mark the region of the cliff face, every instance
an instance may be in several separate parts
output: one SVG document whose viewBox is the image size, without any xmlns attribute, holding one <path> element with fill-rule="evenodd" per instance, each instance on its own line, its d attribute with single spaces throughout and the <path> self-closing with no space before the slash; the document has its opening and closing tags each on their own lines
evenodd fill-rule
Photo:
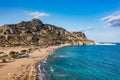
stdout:
<svg viewBox="0 0 120 80">
<path fill-rule="evenodd" d="M 22 21 L 21 23 L 17 24 L 5 25 L 0 27 L 0 46 L 47 46 L 52 45 L 63 44 L 67 43 L 75 45 L 92 44 L 94 44 L 94 41 L 88 40 L 85 35 L 84 33 L 80 32 L 69 32 L 62 28 L 54 26 L 54 25 L 47 24 L 43 24 L 40 20 L 36 19 L 31 20 L 33 21 L 27 21 L 29 22 Z"/>
</svg>

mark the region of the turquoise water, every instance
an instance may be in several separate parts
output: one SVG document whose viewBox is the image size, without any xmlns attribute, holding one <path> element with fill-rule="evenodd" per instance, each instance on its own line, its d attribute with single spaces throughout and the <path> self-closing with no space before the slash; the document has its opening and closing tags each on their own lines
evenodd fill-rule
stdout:
<svg viewBox="0 0 120 80">
<path fill-rule="evenodd" d="M 44 72 L 46 79 L 47 80 L 120 80 L 120 44 L 115 45 L 117 46 L 75 46 L 63 47 L 56 50 L 53 53 L 47 60 L 42 62 L 40 67 L 43 74 Z"/>
</svg>

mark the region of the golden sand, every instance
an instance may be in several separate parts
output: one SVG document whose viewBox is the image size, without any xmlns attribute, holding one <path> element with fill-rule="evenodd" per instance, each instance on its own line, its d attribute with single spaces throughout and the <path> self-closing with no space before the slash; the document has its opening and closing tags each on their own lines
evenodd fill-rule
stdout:
<svg viewBox="0 0 120 80">
<path fill-rule="evenodd" d="M 64 45 L 56 46 L 52 46 L 45 48 L 39 48 L 35 50 L 31 53 L 28 54 L 30 54 L 30 58 L 23 58 L 19 59 L 11 60 L 11 62 L 5 63 L 0 62 L 0 80 L 13 80 L 11 79 L 16 80 L 22 80 L 26 78 L 28 80 L 35 80 L 37 77 L 38 72 L 36 68 L 36 64 L 41 61 L 48 57 L 55 49 L 60 47 L 70 45 L 68 44 Z M 27 49 L 29 48 L 24 48 L 18 47 L 20 48 L 15 47 L 15 48 L 10 47 L 10 48 L 8 47 L 6 48 L 0 48 L 0 52 L 10 53 L 8 52 L 13 51 L 18 51 Z"/>
</svg>

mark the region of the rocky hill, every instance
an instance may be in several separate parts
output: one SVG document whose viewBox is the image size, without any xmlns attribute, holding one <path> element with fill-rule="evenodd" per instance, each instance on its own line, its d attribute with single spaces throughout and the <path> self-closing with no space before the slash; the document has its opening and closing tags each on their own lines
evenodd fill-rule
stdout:
<svg viewBox="0 0 120 80">
<path fill-rule="evenodd" d="M 94 41 L 90 40 L 88 40 L 84 33 L 80 32 L 72 32 L 72 33 L 65 30 L 65 29 L 49 24 L 44 24 L 38 19 L 34 19 L 31 21 L 26 21 L 28 22 L 23 21 L 20 23 L 16 24 L 4 25 L 0 27 L 0 46 L 4 47 L 7 46 L 13 47 L 14 46 L 25 46 L 23 47 L 32 46 L 46 46 L 62 44 L 68 43 L 74 45 L 92 44 L 95 44 Z"/>
</svg>

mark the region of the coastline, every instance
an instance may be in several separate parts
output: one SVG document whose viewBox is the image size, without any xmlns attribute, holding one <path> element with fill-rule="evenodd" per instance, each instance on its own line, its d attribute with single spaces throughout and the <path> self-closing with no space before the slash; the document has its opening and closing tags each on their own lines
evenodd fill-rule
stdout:
<svg viewBox="0 0 120 80">
<path fill-rule="evenodd" d="M 16 59 L 11 62 L 5 63 L 0 63 L 0 80 L 12 80 L 10 79 L 19 80 L 17 79 L 21 80 L 25 79 L 30 80 L 38 80 L 38 73 L 39 75 L 38 64 L 42 61 L 46 59 L 46 58 L 50 56 L 50 55 L 55 49 L 66 46 L 69 46 L 69 44 L 62 44 L 64 45 L 54 46 L 50 46 L 46 48 L 39 48 L 35 50 L 31 53 L 30 54 L 30 58 L 28 58 Z M 1 49 L 3 50 L 0 50 L 1 51 L 7 51 L 7 52 L 11 50 Z M 16 50 L 15 48 L 14 50 Z"/>
<path fill-rule="evenodd" d="M 40 69 L 39 70 L 40 66 L 40 62 L 45 60 L 46 59 L 51 55 L 52 55 L 53 51 L 59 48 L 67 46 L 70 46 L 70 44 L 62 44 L 64 45 L 54 46 L 50 47 L 49 49 L 49 46 L 47 50 L 46 51 L 48 52 L 46 56 L 41 60 L 37 60 L 39 61 L 35 64 L 38 66 L 35 67 L 37 71 L 37 75 L 36 78 L 37 76 L 36 80 L 42 80 L 46 80 L 44 75 Z M 39 76 L 40 76 L 40 77 L 39 78 Z M 37 78 L 38 78 L 39 79 L 37 79 Z"/>
</svg>

